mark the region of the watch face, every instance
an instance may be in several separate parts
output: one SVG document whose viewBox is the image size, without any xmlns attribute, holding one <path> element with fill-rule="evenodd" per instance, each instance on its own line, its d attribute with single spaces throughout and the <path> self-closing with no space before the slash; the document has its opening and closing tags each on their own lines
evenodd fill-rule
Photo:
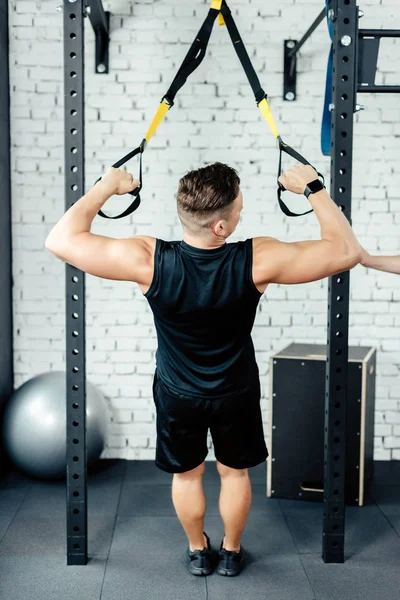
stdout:
<svg viewBox="0 0 400 600">
<path fill-rule="evenodd" d="M 323 189 L 324 187 L 323 183 L 318 179 L 317 179 L 313 181 L 309 183 L 308 182 L 308 187 L 311 191 L 311 193 L 314 193 L 319 191 Z"/>
</svg>

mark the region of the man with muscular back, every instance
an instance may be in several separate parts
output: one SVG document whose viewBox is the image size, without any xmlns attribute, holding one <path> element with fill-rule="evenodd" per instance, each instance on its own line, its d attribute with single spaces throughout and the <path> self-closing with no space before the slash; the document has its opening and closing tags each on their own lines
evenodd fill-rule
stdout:
<svg viewBox="0 0 400 600">
<path fill-rule="evenodd" d="M 259 300 L 269 284 L 296 284 L 315 281 L 352 268 L 361 261 L 361 248 L 347 220 L 325 190 L 311 166 L 295 166 L 281 175 L 280 182 L 291 192 L 306 195 L 320 224 L 320 239 L 286 243 L 271 237 L 259 237 L 235 243 L 226 243 L 238 224 L 243 206 L 240 180 L 235 170 L 220 162 L 188 173 L 180 180 L 177 195 L 177 211 L 183 227 L 183 240 L 170 242 L 143 235 L 121 240 L 91 234 L 91 224 L 98 212 L 112 195 L 130 192 L 139 184 L 127 172 L 110 168 L 98 183 L 66 212 L 49 234 L 45 245 L 55 256 L 85 272 L 101 278 L 136 282 L 147 299 L 153 312 L 158 341 L 153 392 L 157 416 L 156 466 L 172 474 L 172 496 L 175 510 L 188 538 L 187 560 L 189 571 L 195 575 L 209 575 L 213 569 L 210 540 L 203 530 L 205 502 L 202 480 L 207 452 L 207 431 L 211 432 L 221 484 L 219 505 L 225 532 L 219 551 L 218 573 L 227 576 L 239 575 L 245 558 L 240 542 L 251 503 L 251 487 L 247 469 L 267 460 L 268 452 L 265 444 L 260 406 L 260 386 L 251 333 Z"/>
</svg>

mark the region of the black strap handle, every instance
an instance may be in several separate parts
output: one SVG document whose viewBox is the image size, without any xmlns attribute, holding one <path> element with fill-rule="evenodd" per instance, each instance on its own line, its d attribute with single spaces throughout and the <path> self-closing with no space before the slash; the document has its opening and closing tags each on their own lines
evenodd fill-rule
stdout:
<svg viewBox="0 0 400 600">
<path fill-rule="evenodd" d="M 278 140 L 279 144 L 279 158 L 278 169 L 277 182 L 278 186 L 277 191 L 277 196 L 279 205 L 282 211 L 286 216 L 293 217 L 303 216 L 312 212 L 313 212 L 313 208 L 307 211 L 302 213 L 295 213 L 291 211 L 283 201 L 281 197 L 282 193 L 287 189 L 279 182 L 279 178 L 282 173 L 282 153 L 284 152 L 296 160 L 304 165 L 310 166 L 315 169 L 302 155 L 282 141 L 282 140 L 279 136 Z M 322 174 L 317 171 L 318 176 L 324 184 L 324 178 Z"/>
<path fill-rule="evenodd" d="M 133 213 L 139 206 L 141 202 L 140 193 L 143 186 L 142 157 L 147 141 L 143 140 L 140 146 L 133 150 L 125 156 L 112 165 L 113 168 L 119 168 L 139 153 L 139 186 L 131 192 L 127 193 L 135 198 L 133 201 L 127 208 L 127 209 L 120 214 L 115 216 L 110 216 L 106 214 L 101 210 L 98 213 L 101 217 L 109 219 L 119 219 L 127 216 Z M 96 182 L 96 183 L 102 179 L 100 177 Z"/>
</svg>

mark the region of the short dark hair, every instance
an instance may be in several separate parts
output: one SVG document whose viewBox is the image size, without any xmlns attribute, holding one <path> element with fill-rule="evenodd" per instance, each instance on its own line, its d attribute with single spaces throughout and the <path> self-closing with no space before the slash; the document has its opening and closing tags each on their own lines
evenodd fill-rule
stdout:
<svg viewBox="0 0 400 600">
<path fill-rule="evenodd" d="M 216 163 L 188 172 L 185 176 L 180 179 L 177 194 L 177 199 L 178 213 L 180 217 L 187 216 L 194 218 L 198 217 L 202 219 L 213 216 L 213 214 L 218 213 L 228 207 L 235 200 L 239 193 L 240 179 L 236 170 L 223 163 L 217 162 Z"/>
</svg>

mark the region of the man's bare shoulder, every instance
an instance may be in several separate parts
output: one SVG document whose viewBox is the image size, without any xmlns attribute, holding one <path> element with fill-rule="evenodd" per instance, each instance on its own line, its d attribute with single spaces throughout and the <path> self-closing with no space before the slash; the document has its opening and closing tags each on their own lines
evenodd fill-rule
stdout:
<svg viewBox="0 0 400 600">
<path fill-rule="evenodd" d="M 273 251 L 278 248 L 281 243 L 278 239 L 271 237 L 263 236 L 253 238 L 253 257 L 255 258 L 262 254 L 266 254 L 264 253 Z"/>
</svg>

